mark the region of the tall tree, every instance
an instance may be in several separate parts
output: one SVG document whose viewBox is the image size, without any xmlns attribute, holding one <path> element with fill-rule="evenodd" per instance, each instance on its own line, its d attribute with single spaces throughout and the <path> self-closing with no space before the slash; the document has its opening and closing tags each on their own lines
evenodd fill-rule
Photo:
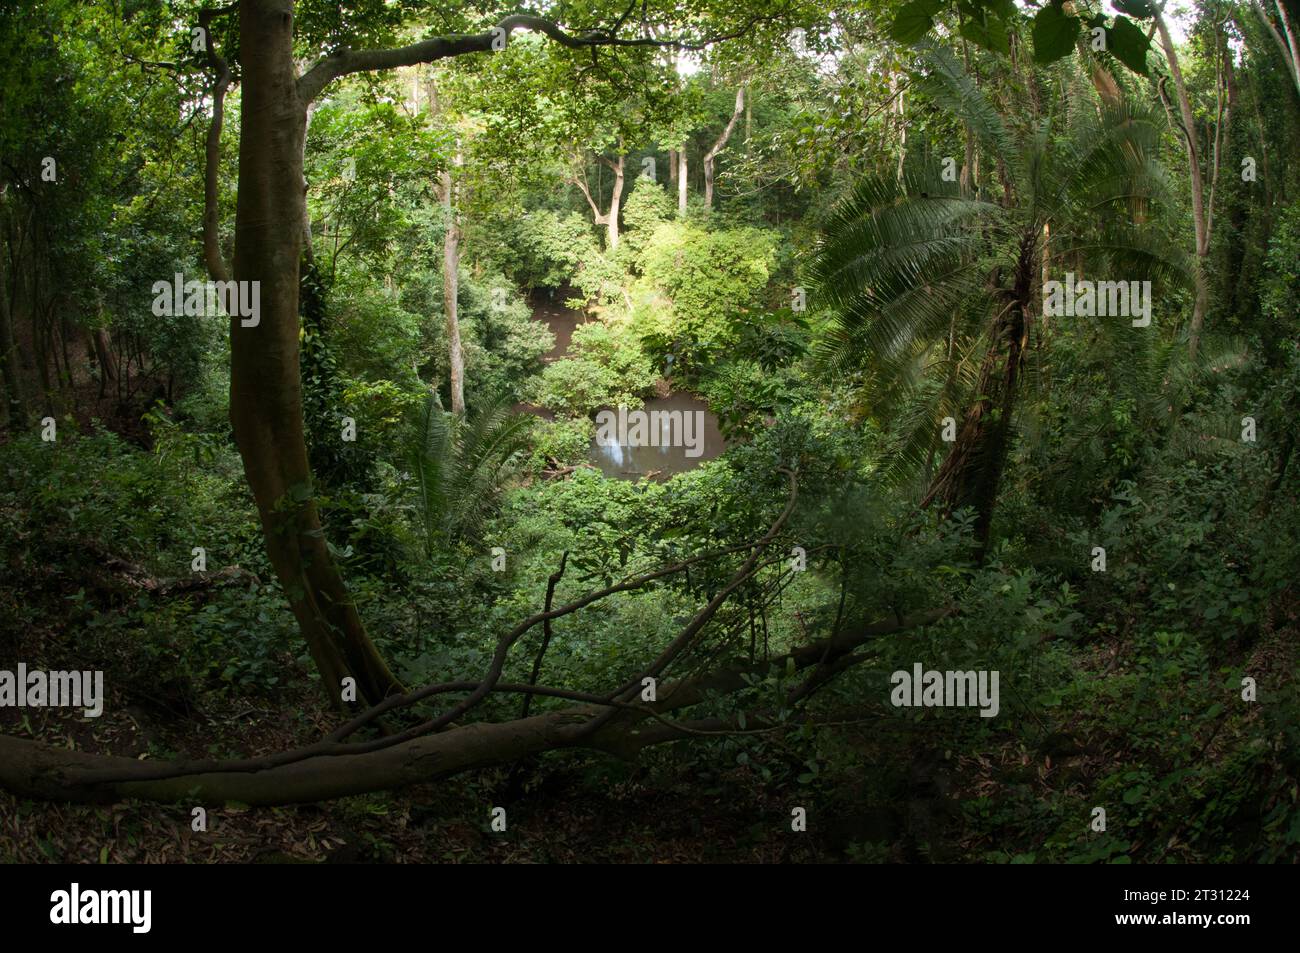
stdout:
<svg viewBox="0 0 1300 953">
<path fill-rule="evenodd" d="M 1207 210 L 1197 128 L 1195 123 L 1190 97 L 1177 52 L 1160 5 L 1152 7 L 1153 17 L 1170 70 L 1179 111 L 1182 138 L 1186 153 L 1189 172 L 1194 234 L 1194 250 L 1196 267 L 1193 312 L 1189 326 L 1188 344 L 1190 357 L 1195 358 L 1208 304 L 1208 286 L 1205 271 L 1209 253 L 1211 220 Z"/>
<path fill-rule="evenodd" d="M 399 47 L 357 50 L 339 44 L 299 76 L 296 66 L 294 0 L 239 0 L 238 5 L 200 14 L 215 80 L 208 160 L 204 241 L 206 263 L 215 278 L 258 283 L 261 313 L 256 324 L 231 321 L 231 418 L 236 441 L 260 516 L 270 558 L 321 675 L 327 694 L 337 702 L 344 679 L 354 679 L 359 697 L 375 701 L 402 688 L 369 637 L 330 552 L 315 503 L 304 438 L 301 383 L 298 366 L 298 277 L 304 216 L 303 155 L 307 108 L 338 77 L 503 49 L 513 30 L 532 29 L 567 47 L 592 51 L 610 47 L 654 47 L 665 41 L 618 34 L 627 14 L 609 8 L 610 27 L 572 36 L 551 20 L 529 15 L 511 15 L 482 32 L 435 37 Z M 233 270 L 222 261 L 216 234 L 216 176 L 223 98 L 232 76 L 209 29 L 214 19 L 237 14 L 242 91 L 238 185 Z M 738 21 L 726 9 L 704 27 L 721 35 L 739 35 L 771 12 L 749 11 Z"/>
<path fill-rule="evenodd" d="M 918 411 L 905 415 L 894 462 L 914 469 L 938 443 L 943 413 L 952 413 L 956 430 L 947 455 L 923 498 L 949 511 L 973 507 L 977 539 L 986 544 L 1011 442 L 1029 347 L 1041 309 L 1035 297 L 1041 268 L 1039 245 L 1049 228 L 1057 261 L 1089 260 L 1091 274 L 1102 274 L 1122 261 L 1125 278 L 1161 276 L 1176 270 L 1177 259 L 1157 236 L 1136 224 L 1162 193 L 1163 180 L 1155 155 L 1159 128 L 1139 110 L 1091 105 L 1048 124 L 1027 124 L 1027 132 L 1003 118 L 951 54 L 939 47 L 928 52 L 917 86 L 959 123 L 967 123 L 1006 176 L 1000 202 L 973 196 L 936 168 L 867 177 L 830 222 L 813 268 L 821 292 L 835 310 L 840 329 L 830 355 L 838 366 L 868 370 L 882 385 L 884 397 L 925 396 Z M 938 370 L 941 385 L 919 389 L 913 377 L 918 364 Z"/>
<path fill-rule="evenodd" d="M 459 142 L 453 146 L 453 156 L 439 174 L 438 191 L 444 214 L 442 269 L 444 310 L 448 351 L 449 384 L 452 414 L 465 413 L 464 382 L 465 371 L 459 319 L 459 274 L 462 236 L 459 210 L 456 198 L 456 185 L 455 174 L 462 162 Z M 431 117 L 441 112 L 436 87 L 431 79 L 426 99 Z"/>
<path fill-rule="evenodd" d="M 743 82 L 737 89 L 733 111 L 723 130 L 703 157 L 702 162 L 705 190 L 704 203 L 706 210 L 712 210 L 714 194 L 714 164 L 717 157 L 726 146 L 745 107 L 745 86 Z"/>
</svg>

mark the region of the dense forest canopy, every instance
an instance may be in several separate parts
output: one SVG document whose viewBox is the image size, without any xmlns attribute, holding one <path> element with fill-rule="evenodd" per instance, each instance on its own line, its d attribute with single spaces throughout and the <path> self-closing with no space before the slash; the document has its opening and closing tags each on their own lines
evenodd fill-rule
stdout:
<svg viewBox="0 0 1300 953">
<path fill-rule="evenodd" d="M 0 10 L 0 819 L 32 836 L 0 844 L 3 860 L 487 859 L 1225 862 L 1294 860 L 1300 850 L 1300 465 L 1300 9 L 1293 0 L 849 0 L 561 0 L 532 4 L 290 0 L 21 0 Z"/>
</svg>

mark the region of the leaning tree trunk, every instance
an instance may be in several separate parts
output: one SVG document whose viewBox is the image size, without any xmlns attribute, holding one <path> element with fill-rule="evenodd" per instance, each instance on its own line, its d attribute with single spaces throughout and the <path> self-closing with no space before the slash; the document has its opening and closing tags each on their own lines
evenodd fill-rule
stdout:
<svg viewBox="0 0 1300 953">
<path fill-rule="evenodd" d="M 1194 119 L 1189 96 L 1175 47 L 1159 8 L 1155 8 L 1154 18 L 1166 55 L 1177 96 L 1189 169 L 1195 246 L 1194 303 L 1188 338 L 1189 356 L 1195 360 L 1208 304 L 1208 290 L 1206 270 L 1210 241 L 1210 234 L 1204 200 L 1203 179 Z"/>
<path fill-rule="evenodd" d="M 706 211 L 712 210 L 714 195 L 714 164 L 717 156 L 726 145 L 745 106 L 744 89 L 743 84 L 737 91 L 733 112 L 723 131 L 710 149 L 705 154 L 702 161 L 705 191 L 704 196 L 704 204 Z"/>
<path fill-rule="evenodd" d="M 975 393 L 981 397 L 967 410 L 951 450 L 937 474 L 922 505 L 938 500 L 945 514 L 969 505 L 976 512 L 975 533 L 981 552 L 987 547 L 995 507 L 1010 445 L 1010 425 L 1015 406 L 1029 328 L 1028 316 L 1036 259 L 1035 243 L 1032 234 L 1022 241 L 1013 290 L 993 305 L 1001 308 L 981 370 Z"/>
<path fill-rule="evenodd" d="M 760 714 L 743 713 L 647 724 L 652 716 L 669 714 L 748 689 L 768 673 L 813 670 L 803 689 L 808 694 L 863 657 L 856 649 L 883 636 L 932 624 L 949 614 L 945 608 L 848 629 L 771 659 L 749 663 L 741 662 L 661 685 L 659 700 L 635 711 L 587 705 L 569 707 L 504 722 L 476 722 L 390 744 L 379 742 L 353 745 L 356 750 L 317 754 L 301 748 L 291 761 L 277 755 L 231 762 L 152 762 L 119 756 L 96 754 L 0 735 L 0 788 L 24 798 L 109 803 L 127 798 L 192 805 L 234 801 L 255 806 L 308 803 L 434 781 L 476 768 L 508 763 L 548 751 L 569 748 L 600 750 L 628 759 L 647 746 L 778 725 Z"/>
<path fill-rule="evenodd" d="M 1294 84 L 1298 95 L 1300 92 L 1300 45 L 1297 41 L 1296 36 L 1286 12 L 1284 0 L 1274 0 L 1274 4 L 1279 16 L 1280 31 L 1269 17 L 1263 4 L 1258 0 L 1252 0 L 1251 5 L 1270 34 L 1287 68 L 1288 73 Z"/>
<path fill-rule="evenodd" d="M 242 0 L 239 8 L 243 91 L 234 266 L 235 281 L 260 283 L 260 313 L 257 325 L 245 328 L 237 315 L 231 318 L 231 380 L 230 413 L 236 441 L 259 512 L 268 553 L 330 698 L 339 705 L 342 679 L 355 678 L 358 700 L 376 701 L 401 688 L 370 641 L 327 546 L 311 491 L 311 476 L 305 446 L 299 366 L 299 269 L 305 201 L 302 157 L 306 125 L 306 108 L 298 96 L 293 58 L 292 3 L 288 0 Z"/>
</svg>

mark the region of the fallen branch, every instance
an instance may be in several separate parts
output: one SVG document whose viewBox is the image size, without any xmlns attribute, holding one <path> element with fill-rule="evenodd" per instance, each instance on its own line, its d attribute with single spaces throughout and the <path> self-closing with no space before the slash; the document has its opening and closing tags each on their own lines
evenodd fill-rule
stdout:
<svg viewBox="0 0 1300 953">
<path fill-rule="evenodd" d="M 790 660 L 797 670 L 816 665 L 823 659 L 837 660 L 874 638 L 930 624 L 946 616 L 950 610 L 934 610 L 901 620 L 891 619 L 801 647 L 769 661 L 740 665 L 665 686 L 661 701 L 652 705 L 623 707 L 595 731 L 587 730 L 609 702 L 593 703 L 499 723 L 475 723 L 372 751 L 310 758 L 265 769 L 212 771 L 201 762 L 174 762 L 172 777 L 151 777 L 156 766 L 126 757 L 72 751 L 26 740 L 0 736 L 0 786 L 19 796 L 63 801 L 110 802 L 127 798 L 201 805 L 234 801 L 251 805 L 275 805 L 314 802 L 444 779 L 468 770 L 505 763 L 550 750 L 585 747 L 627 757 L 648 746 L 686 738 L 697 732 L 734 733 L 725 719 L 637 727 L 645 721 L 704 702 L 715 695 L 736 693 L 771 670 L 784 670 Z M 531 691 L 563 697 L 574 694 L 530 686 L 497 684 L 497 690 Z"/>
</svg>

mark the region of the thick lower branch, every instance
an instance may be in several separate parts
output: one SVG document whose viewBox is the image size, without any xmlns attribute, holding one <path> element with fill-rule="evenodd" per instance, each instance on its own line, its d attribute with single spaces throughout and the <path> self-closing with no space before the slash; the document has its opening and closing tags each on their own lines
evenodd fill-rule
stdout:
<svg viewBox="0 0 1300 953">
<path fill-rule="evenodd" d="M 196 804 L 230 801 L 263 806 L 320 801 L 437 780 L 469 770 L 509 762 L 549 750 L 583 747 L 629 756 L 646 746 L 692 737 L 691 728 L 658 722 L 644 729 L 636 727 L 658 715 L 695 706 L 715 694 L 732 694 L 747 687 L 746 676 L 785 668 L 789 659 L 798 670 L 834 662 L 873 638 L 930 624 L 945 616 L 949 610 L 935 610 L 905 619 L 882 622 L 804 646 L 769 661 L 740 665 L 662 687 L 660 701 L 642 711 L 624 709 L 594 732 L 586 731 L 603 706 L 585 705 L 499 723 L 478 723 L 414 739 L 392 747 L 359 753 L 317 757 L 256 771 L 211 771 L 196 767 L 195 772 L 162 778 L 154 776 L 156 765 L 121 756 L 90 754 L 0 735 L 0 787 L 22 797 L 67 801 L 110 802 L 128 798 Z"/>
</svg>

